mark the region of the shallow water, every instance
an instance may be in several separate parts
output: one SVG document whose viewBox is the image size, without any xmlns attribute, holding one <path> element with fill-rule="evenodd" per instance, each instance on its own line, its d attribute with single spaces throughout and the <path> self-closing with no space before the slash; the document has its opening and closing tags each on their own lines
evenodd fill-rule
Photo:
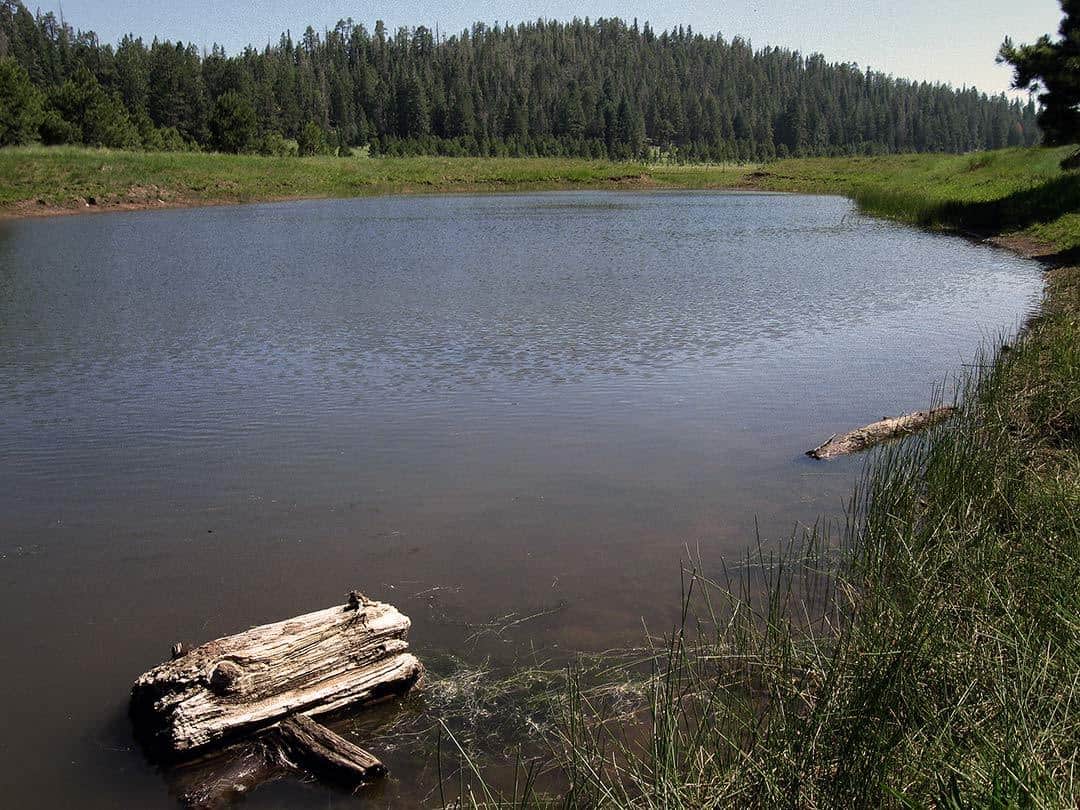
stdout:
<svg viewBox="0 0 1080 810">
<path fill-rule="evenodd" d="M 643 619 L 662 630 L 677 609 L 680 561 L 690 546 L 708 561 L 741 554 L 759 530 L 769 544 L 821 516 L 838 514 L 863 461 L 812 463 L 800 454 L 835 432 L 918 406 L 985 341 L 1013 329 L 1038 301 L 1043 280 L 1034 264 L 977 244 L 863 218 L 843 199 L 757 193 L 578 193 L 391 198 L 121 214 L 0 223 L 0 699 L 0 793 L 13 806 L 172 807 L 166 786 L 133 745 L 125 711 L 129 682 L 165 657 L 173 640 L 199 641 L 342 601 L 352 587 L 394 603 L 413 618 L 412 645 L 422 658 L 450 651 L 511 661 L 524 650 L 599 650 L 640 640 Z M 247 806 L 323 807 L 357 800 L 318 787 L 283 784 L 253 793 Z M 405 762 L 375 803 L 409 807 L 410 772 Z M 484 622 L 506 630 L 462 646 Z"/>
</svg>

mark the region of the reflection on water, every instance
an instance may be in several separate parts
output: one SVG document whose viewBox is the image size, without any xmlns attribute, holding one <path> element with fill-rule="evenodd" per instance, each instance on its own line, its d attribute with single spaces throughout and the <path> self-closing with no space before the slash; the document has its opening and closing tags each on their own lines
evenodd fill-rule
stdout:
<svg viewBox="0 0 1080 810">
<path fill-rule="evenodd" d="M 642 617 L 662 627 L 677 606 L 679 560 L 689 543 L 709 559 L 739 553 L 753 538 L 755 516 L 767 542 L 840 507 L 861 461 L 814 465 L 799 454 L 833 432 L 927 402 L 931 390 L 985 339 L 1013 327 L 1038 298 L 1042 283 L 1033 264 L 957 239 L 929 235 L 860 217 L 841 199 L 777 195 L 560 193 L 493 197 L 382 198 L 0 223 L 0 684 L 6 719 L 0 734 L 0 784 L 16 805 L 170 806 L 160 780 L 134 750 L 124 712 L 128 684 L 179 639 L 198 641 L 338 602 L 350 587 L 393 602 L 414 619 L 413 645 L 421 656 L 461 650 L 469 628 L 497 616 L 545 614 L 506 632 L 475 653 L 511 660 L 524 647 L 594 650 L 639 639 Z M 256 792 L 251 806 L 321 806 L 345 798 L 295 786 Z"/>
</svg>

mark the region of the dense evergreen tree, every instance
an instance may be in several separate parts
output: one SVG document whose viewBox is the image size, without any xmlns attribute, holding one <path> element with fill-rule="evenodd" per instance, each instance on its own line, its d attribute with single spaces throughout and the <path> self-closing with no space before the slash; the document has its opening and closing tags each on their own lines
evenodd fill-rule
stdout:
<svg viewBox="0 0 1080 810">
<path fill-rule="evenodd" d="M 681 160 L 765 160 L 780 155 L 866 154 L 903 151 L 960 151 L 1037 143 L 1036 105 L 937 84 L 912 82 L 780 48 L 753 49 L 744 39 L 702 35 L 684 27 L 662 32 L 616 19 L 533 22 L 512 26 L 478 24 L 447 38 L 422 27 L 391 32 L 379 21 L 372 31 L 347 19 L 322 34 L 309 27 L 297 41 L 288 32 L 275 44 L 230 56 L 216 46 L 206 55 L 190 44 L 126 37 L 115 47 L 59 23 L 52 14 L 33 15 L 17 0 L 0 0 L 0 57 L 18 66 L 46 100 L 39 133 L 44 140 L 153 148 L 196 147 L 280 154 L 325 152 L 369 145 L 373 154 L 566 155 L 621 158 L 665 156 Z"/>
<path fill-rule="evenodd" d="M 119 148 L 138 148 L 142 145 L 138 131 L 119 96 L 106 90 L 87 67 L 80 65 L 73 76 L 51 90 L 48 97 L 50 108 L 72 127 L 70 131 L 77 137 L 72 139 L 89 145 Z"/>
<path fill-rule="evenodd" d="M 327 144 L 323 129 L 313 121 L 309 121 L 301 130 L 297 138 L 298 146 L 297 153 L 302 156 L 309 156 L 326 153 L 327 149 Z"/>
<path fill-rule="evenodd" d="M 1031 45 L 1016 46 L 1007 37 L 1000 51 L 999 60 L 1014 65 L 1014 88 L 1032 90 L 1040 87 L 1044 90 L 1039 97 L 1043 107 L 1038 116 L 1038 122 L 1043 131 L 1048 144 L 1074 143 L 1080 140 L 1080 0 L 1060 0 L 1064 16 L 1059 29 L 1060 38 L 1056 43 L 1045 35 Z"/>
<path fill-rule="evenodd" d="M 218 97 L 210 124 L 212 135 L 212 142 L 215 148 L 223 152 L 239 153 L 253 151 L 258 134 L 258 123 L 255 110 L 248 98 L 236 90 L 228 90 Z"/>
<path fill-rule="evenodd" d="M 42 107 L 40 93 L 33 85 L 26 71 L 12 60 L 0 61 L 0 145 L 15 145 L 29 142 L 37 136 L 42 122 Z"/>
</svg>

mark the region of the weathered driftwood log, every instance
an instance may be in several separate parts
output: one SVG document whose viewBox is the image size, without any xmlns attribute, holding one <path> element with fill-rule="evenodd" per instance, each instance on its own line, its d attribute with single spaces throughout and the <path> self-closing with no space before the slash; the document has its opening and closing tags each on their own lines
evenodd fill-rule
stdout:
<svg viewBox="0 0 1080 810">
<path fill-rule="evenodd" d="M 386 769 L 382 762 L 365 750 L 346 740 L 324 726 L 302 715 L 294 715 L 284 720 L 267 733 L 268 743 L 282 764 L 332 780 L 350 784 L 362 783 L 385 775 Z"/>
<path fill-rule="evenodd" d="M 323 610 L 213 641 L 189 651 L 177 650 L 178 657 L 147 672 L 136 681 L 132 691 L 132 716 L 141 737 L 160 754 L 185 755 L 231 738 L 261 730 L 291 715 L 318 715 L 360 705 L 388 695 L 406 692 L 422 675 L 422 665 L 406 650 L 410 620 L 388 604 L 370 601 L 355 591 L 346 605 Z"/>
<path fill-rule="evenodd" d="M 902 415 L 894 418 L 885 418 L 866 426 L 841 435 L 834 435 L 814 449 L 807 451 L 806 455 L 816 459 L 824 459 L 859 452 L 887 440 L 910 434 L 926 428 L 938 423 L 954 414 L 957 409 L 951 405 Z"/>
</svg>

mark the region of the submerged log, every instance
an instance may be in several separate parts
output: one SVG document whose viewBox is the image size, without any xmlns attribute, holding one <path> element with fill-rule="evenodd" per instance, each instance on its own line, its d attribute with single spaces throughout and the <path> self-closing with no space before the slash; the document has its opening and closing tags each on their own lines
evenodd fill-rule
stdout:
<svg viewBox="0 0 1080 810">
<path fill-rule="evenodd" d="M 350 789 L 385 775 L 387 769 L 376 757 L 307 717 L 295 714 L 250 740 L 232 744 L 170 770 L 167 774 L 174 795 L 187 807 L 206 809 L 232 806 L 238 799 L 266 783 L 289 777 L 320 778 Z"/>
<path fill-rule="evenodd" d="M 280 762 L 292 768 L 308 771 L 323 778 L 348 784 L 358 784 L 386 775 L 386 767 L 373 755 L 336 734 L 329 729 L 302 715 L 288 717 L 266 734 Z"/>
<path fill-rule="evenodd" d="M 807 451 L 806 455 L 816 459 L 827 459 L 838 456 L 856 453 L 888 440 L 911 434 L 936 424 L 953 415 L 957 409 L 951 406 L 945 406 L 923 411 L 918 411 L 893 418 L 887 418 L 841 435 L 834 435 L 814 449 Z"/>
<path fill-rule="evenodd" d="M 293 775 L 294 771 L 283 765 L 260 744 L 249 741 L 228 746 L 213 753 L 168 769 L 164 774 L 172 794 L 186 807 L 202 810 L 234 806 L 239 799 L 263 785 Z"/>
<path fill-rule="evenodd" d="M 390 605 L 372 601 L 355 591 L 347 604 L 252 629 L 187 650 L 177 649 L 178 656 L 140 676 L 132 688 L 131 711 L 137 730 L 152 750 L 163 755 L 188 755 L 232 738 L 261 731 L 291 715 L 319 715 L 369 703 L 388 695 L 404 693 L 418 681 L 423 671 L 420 662 L 406 650 L 410 620 Z M 312 730 L 301 722 L 279 733 L 279 739 L 299 737 L 298 729 Z M 356 759 L 355 751 L 343 755 Z"/>
</svg>

